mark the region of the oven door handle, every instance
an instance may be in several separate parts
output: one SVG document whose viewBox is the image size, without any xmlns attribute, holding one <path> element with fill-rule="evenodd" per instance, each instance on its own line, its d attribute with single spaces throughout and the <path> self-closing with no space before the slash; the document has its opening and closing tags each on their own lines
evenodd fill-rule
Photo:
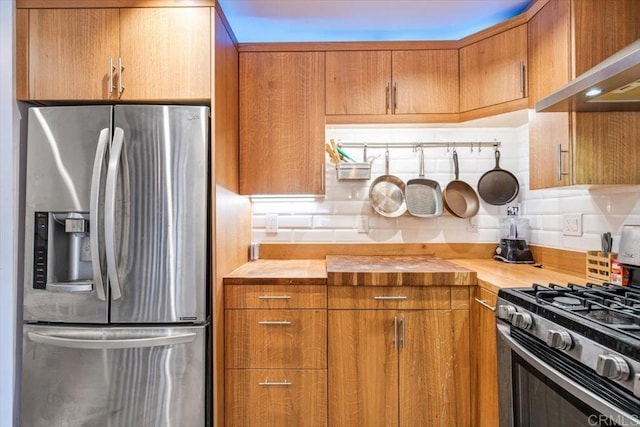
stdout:
<svg viewBox="0 0 640 427">
<path fill-rule="evenodd" d="M 511 337 L 510 330 L 510 325 L 503 322 L 497 322 L 497 331 L 500 337 L 507 343 L 511 350 L 515 352 L 528 363 L 562 388 L 603 415 L 612 416 L 616 417 L 616 422 L 619 423 L 624 419 L 624 426 L 640 426 L 640 419 L 633 415 L 619 409 L 598 397 L 594 395 L 586 389 L 557 371 L 552 367 L 542 361 L 529 351 L 523 347 Z"/>
</svg>

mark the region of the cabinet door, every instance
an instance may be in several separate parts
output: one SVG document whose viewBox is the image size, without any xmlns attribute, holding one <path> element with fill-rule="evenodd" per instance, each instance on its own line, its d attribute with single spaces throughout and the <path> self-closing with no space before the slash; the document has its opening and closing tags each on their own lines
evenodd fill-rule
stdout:
<svg viewBox="0 0 640 427">
<path fill-rule="evenodd" d="M 394 92 L 394 106 L 393 110 L 395 114 L 448 113 L 459 113 L 459 79 L 458 50 L 407 50 L 407 51 L 392 51 L 392 65 Z"/>
<path fill-rule="evenodd" d="M 389 51 L 331 51 L 326 53 L 326 115 L 386 114 L 391 112 L 389 103 L 391 71 L 391 55 Z"/>
<path fill-rule="evenodd" d="M 469 424 L 467 407 L 469 396 L 468 375 L 460 375 L 460 369 L 466 370 L 465 363 L 461 363 L 457 356 L 459 352 L 465 353 L 468 348 L 468 322 L 458 322 L 453 310 L 427 310 L 423 311 L 404 311 L 397 314 L 400 320 L 399 401 L 399 418 L 401 427 L 430 425 L 437 426 L 464 426 Z"/>
<path fill-rule="evenodd" d="M 471 306 L 471 324 L 473 328 L 471 335 L 472 400 L 472 410 L 471 419 L 476 420 L 478 427 L 496 427 L 499 423 L 498 400 L 498 380 L 496 334 L 496 321 L 494 312 L 474 300 Z M 476 298 L 490 306 L 495 307 L 497 302 L 497 295 L 482 288 L 478 288 Z"/>
<path fill-rule="evenodd" d="M 530 189 L 537 189 L 570 185 L 571 156 L 567 151 L 571 149 L 570 138 L 570 114 L 565 112 L 551 113 L 535 113 L 535 103 L 567 83 L 571 77 L 570 48 L 570 0 L 556 0 L 545 5 L 528 23 L 529 71 L 528 81 L 529 89 L 529 113 Z"/>
<path fill-rule="evenodd" d="M 211 39 L 210 8 L 126 8 L 120 10 L 120 53 L 124 68 L 119 77 L 124 88 L 120 99 L 152 100 L 183 99 L 194 99 L 209 100 L 211 96 L 211 75 L 210 71 L 212 46 Z"/>
<path fill-rule="evenodd" d="M 328 319 L 329 339 L 328 345 L 329 359 L 328 363 L 329 411 L 329 426 L 368 427 L 386 427 L 398 425 L 398 366 L 397 351 L 394 345 L 394 311 L 386 310 L 330 310 Z"/>
<path fill-rule="evenodd" d="M 118 9 L 32 9 L 29 13 L 29 44 L 28 63 L 29 69 L 28 98 L 34 100 L 105 100 L 118 98 L 116 92 L 110 93 L 110 75 L 109 62 L 110 58 L 117 62 L 118 54 L 118 28 L 119 18 Z"/>
<path fill-rule="evenodd" d="M 524 24 L 460 49 L 460 111 L 467 111 L 510 101 L 525 97 L 525 69 L 527 57 L 527 26 Z"/>
<path fill-rule="evenodd" d="M 324 128 L 325 124 L 324 109 L 324 52 L 243 52 L 240 56 L 240 194 L 324 194 Z"/>
</svg>

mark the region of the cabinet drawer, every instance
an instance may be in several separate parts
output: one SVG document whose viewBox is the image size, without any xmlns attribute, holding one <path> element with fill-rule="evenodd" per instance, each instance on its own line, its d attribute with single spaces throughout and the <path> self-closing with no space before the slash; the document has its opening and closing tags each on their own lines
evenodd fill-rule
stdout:
<svg viewBox="0 0 640 427">
<path fill-rule="evenodd" d="M 241 426 L 246 427 L 258 426 L 263 427 L 299 426 L 304 427 L 318 427 L 327 425 L 327 377 L 326 370 L 264 370 L 226 369 L 225 390 L 226 426 L 233 427 Z"/>
<path fill-rule="evenodd" d="M 450 287 L 406 287 L 354 286 L 328 286 L 328 301 L 329 309 L 451 309 L 451 292 Z"/>
<path fill-rule="evenodd" d="M 225 310 L 225 333 L 226 368 L 309 368 L 322 369 L 326 368 L 327 326 L 327 310 Z"/>
<path fill-rule="evenodd" d="M 327 308 L 327 295 L 326 286 L 317 285 L 313 286 L 271 285 L 227 285 L 224 290 L 225 294 L 225 308 L 247 308 L 270 309 L 296 309 Z"/>
</svg>

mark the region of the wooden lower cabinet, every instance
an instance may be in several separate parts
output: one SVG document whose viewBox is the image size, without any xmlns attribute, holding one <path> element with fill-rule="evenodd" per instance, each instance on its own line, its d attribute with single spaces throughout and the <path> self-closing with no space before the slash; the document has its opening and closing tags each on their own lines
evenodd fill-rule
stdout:
<svg viewBox="0 0 640 427">
<path fill-rule="evenodd" d="M 225 427 L 322 427 L 327 425 L 327 293 L 326 286 L 295 284 L 291 285 L 273 284 L 258 285 L 249 283 L 225 285 L 225 397 Z"/>
<path fill-rule="evenodd" d="M 469 426 L 469 399 L 468 344 L 468 310 L 329 310 L 328 320 L 329 338 L 328 346 L 329 368 L 329 426 L 387 427 L 392 426 Z"/>
<path fill-rule="evenodd" d="M 471 414 L 472 425 L 478 427 L 497 427 L 499 423 L 498 398 L 498 378 L 496 332 L 496 321 L 494 311 L 477 301 L 481 301 L 491 307 L 495 307 L 497 302 L 497 294 L 482 288 L 477 288 L 475 296 L 472 300 L 470 312 L 472 329 L 471 338 L 471 350 L 472 399 Z"/>
<path fill-rule="evenodd" d="M 271 369 L 226 369 L 226 375 L 225 399 L 226 403 L 225 425 L 231 427 L 263 426 L 284 427 L 321 427 L 327 425 L 327 370 Z"/>
</svg>

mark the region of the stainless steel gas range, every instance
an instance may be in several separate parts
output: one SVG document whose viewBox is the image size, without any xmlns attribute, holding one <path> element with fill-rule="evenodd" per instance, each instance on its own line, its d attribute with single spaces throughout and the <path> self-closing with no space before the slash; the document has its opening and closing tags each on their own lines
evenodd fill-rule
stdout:
<svg viewBox="0 0 640 427">
<path fill-rule="evenodd" d="M 499 292 L 497 309 L 500 416 L 500 426 L 535 427 L 640 426 L 640 269 L 638 265 L 627 263 L 640 257 L 625 257 L 624 247 L 640 248 L 640 241 L 629 243 L 629 236 L 638 232 L 635 228 L 622 234 L 628 241 L 621 241 L 620 257 L 631 271 L 629 286 L 620 286 L 606 283 L 601 285 L 591 284 L 584 286 L 572 284 L 535 284 L 530 288 L 518 288 L 504 289 Z"/>
</svg>

